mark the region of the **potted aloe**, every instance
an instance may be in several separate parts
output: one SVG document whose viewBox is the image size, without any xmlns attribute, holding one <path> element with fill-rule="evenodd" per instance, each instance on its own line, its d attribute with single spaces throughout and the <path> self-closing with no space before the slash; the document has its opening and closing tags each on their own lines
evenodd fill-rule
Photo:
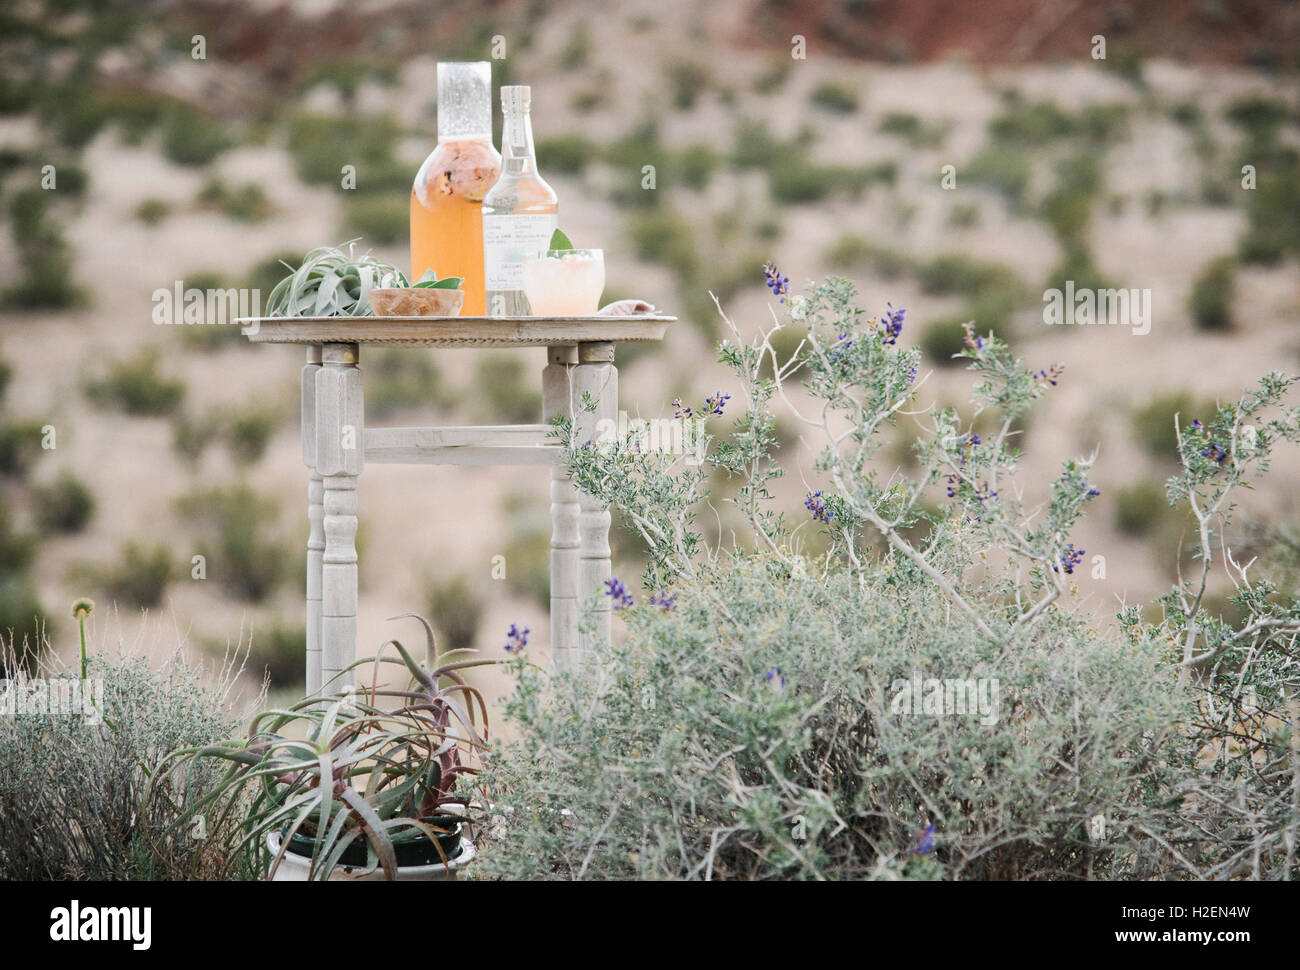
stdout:
<svg viewBox="0 0 1300 970">
<path fill-rule="evenodd" d="M 477 774 L 487 743 L 487 711 L 481 694 L 464 679 L 461 670 L 503 661 L 448 658 L 473 651 L 449 651 L 439 659 L 432 626 L 422 617 L 404 613 L 424 624 L 428 645 L 428 670 L 415 661 L 398 640 L 388 641 L 375 658 L 357 661 L 349 670 L 372 664 L 376 676 L 369 688 L 310 696 L 286 709 L 268 709 L 252 717 L 247 738 L 173 752 L 162 764 L 151 788 L 166 792 L 168 776 L 210 761 L 227 762 L 226 774 L 190 805 L 174 806 L 175 816 L 165 836 L 205 830 L 242 812 L 244 833 L 240 848 L 250 854 L 252 868 L 277 880 L 334 879 L 415 881 L 453 877 L 473 859 L 477 804 L 457 784 Z M 377 685 L 380 663 L 403 665 L 411 678 L 405 689 L 380 689 Z M 397 700 L 394 709 L 380 707 L 382 697 Z M 401 659 L 383 657 L 390 644 Z"/>
</svg>

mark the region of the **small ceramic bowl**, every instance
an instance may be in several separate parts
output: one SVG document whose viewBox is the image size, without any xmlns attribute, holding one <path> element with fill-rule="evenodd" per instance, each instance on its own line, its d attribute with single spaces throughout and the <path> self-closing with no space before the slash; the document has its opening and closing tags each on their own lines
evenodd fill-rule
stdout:
<svg viewBox="0 0 1300 970">
<path fill-rule="evenodd" d="M 378 288 L 370 290 L 370 303 L 375 316 L 455 316 L 459 314 L 466 294 L 463 289 L 413 288 Z"/>
</svg>

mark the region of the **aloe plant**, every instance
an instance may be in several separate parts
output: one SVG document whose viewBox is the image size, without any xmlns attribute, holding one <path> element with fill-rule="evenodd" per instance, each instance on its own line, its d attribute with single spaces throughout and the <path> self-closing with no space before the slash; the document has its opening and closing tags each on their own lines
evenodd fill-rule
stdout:
<svg viewBox="0 0 1300 970">
<path fill-rule="evenodd" d="M 166 792 L 168 778 L 211 759 L 230 763 L 224 777 L 190 805 L 174 805 L 175 817 L 163 838 L 200 826 L 208 830 L 244 813 L 242 851 L 250 853 L 256 871 L 274 873 L 295 835 L 312 839 L 311 878 L 326 879 L 347 849 L 359 840 L 367 846 L 368 866 L 381 866 L 388 879 L 396 876 L 398 845 L 427 837 L 445 863 L 447 859 L 437 837 L 448 832 L 433 819 L 452 807 L 472 826 L 475 805 L 455 788 L 459 780 L 475 775 L 488 742 L 488 715 L 481 693 L 465 681 L 461 670 L 505 661 L 484 659 L 447 660 L 454 654 L 473 654 L 471 650 L 448 651 L 439 659 L 432 624 L 415 614 L 402 615 L 420 620 L 426 631 L 429 669 L 420 666 L 398 640 L 389 640 L 376 657 L 355 662 L 347 670 L 373 664 L 376 677 L 381 663 L 403 664 L 412 677 L 406 690 L 380 690 L 375 685 L 342 695 L 325 693 L 309 696 L 286 709 L 270 709 L 253 716 L 246 738 L 174 751 L 164 761 L 150 786 Z M 280 850 L 272 859 L 266 836 L 274 831 L 281 834 Z M 398 698 L 395 711 L 378 707 L 379 698 Z M 382 655 L 391 644 L 401 660 Z"/>
<path fill-rule="evenodd" d="M 391 264 L 376 259 L 368 252 L 356 257 L 353 247 L 357 240 L 352 240 L 339 247 L 319 247 L 308 252 L 297 269 L 285 264 L 291 272 L 274 287 L 268 299 L 267 312 L 269 316 L 373 316 L 369 298 L 370 291 L 376 288 L 409 286 L 407 278 L 401 270 Z"/>
</svg>

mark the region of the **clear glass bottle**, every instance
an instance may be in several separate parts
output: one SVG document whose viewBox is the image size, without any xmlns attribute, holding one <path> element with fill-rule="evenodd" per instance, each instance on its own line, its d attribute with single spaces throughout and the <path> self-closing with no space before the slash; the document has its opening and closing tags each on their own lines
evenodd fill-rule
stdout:
<svg viewBox="0 0 1300 970">
<path fill-rule="evenodd" d="M 501 176 L 483 200 L 483 242 L 488 316 L 531 315 L 523 290 L 523 255 L 548 249 L 551 236 L 557 225 L 557 193 L 538 175 L 530 118 L 530 88 L 526 86 L 502 86 L 501 93 L 503 119 Z"/>
<path fill-rule="evenodd" d="M 465 295 L 461 315 L 485 315 L 485 291 L 482 210 L 483 200 L 500 175 L 501 159 L 492 142 L 490 62 L 439 62 L 438 67 L 438 145 L 422 165 L 414 181 L 410 205 L 411 278 L 413 284 L 430 268 L 440 277 L 462 276 Z"/>
</svg>

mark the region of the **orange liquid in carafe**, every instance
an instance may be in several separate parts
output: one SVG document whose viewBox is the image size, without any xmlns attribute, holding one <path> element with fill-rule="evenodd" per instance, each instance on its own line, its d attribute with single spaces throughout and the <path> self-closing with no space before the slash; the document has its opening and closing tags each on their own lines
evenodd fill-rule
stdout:
<svg viewBox="0 0 1300 970">
<path fill-rule="evenodd" d="M 411 259 L 411 282 L 415 283 L 427 270 L 433 269 L 439 278 L 454 276 L 462 277 L 465 297 L 460 315 L 482 316 L 486 311 L 482 225 L 482 199 L 500 174 L 500 157 L 490 143 L 473 140 L 441 142 L 421 168 L 412 191 L 410 207 Z"/>
</svg>

